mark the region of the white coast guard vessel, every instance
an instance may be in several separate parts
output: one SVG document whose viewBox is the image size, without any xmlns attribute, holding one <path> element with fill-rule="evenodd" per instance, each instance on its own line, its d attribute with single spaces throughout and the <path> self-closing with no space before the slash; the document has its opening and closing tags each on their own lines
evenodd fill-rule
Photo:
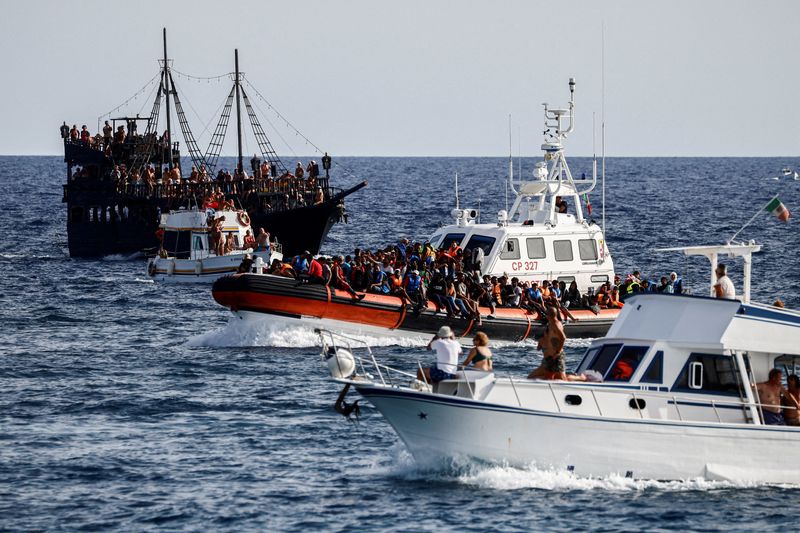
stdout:
<svg viewBox="0 0 800 533">
<path fill-rule="evenodd" d="M 438 248 L 449 248 L 454 242 L 463 249 L 468 262 L 475 249 L 480 247 L 483 257 L 481 272 L 488 275 L 516 277 L 521 281 L 562 280 L 568 285 L 575 280 L 581 293 L 614 280 L 613 261 L 604 236 L 603 229 L 585 217 L 581 199 L 594 190 L 597 184 L 596 163 L 591 178 L 574 179 L 564 153 L 564 140 L 574 129 L 574 99 L 575 79 L 569 79 L 570 99 L 567 109 L 553 109 L 544 104 L 544 141 L 541 147 L 545 159 L 537 164 L 531 180 L 514 180 L 513 164 L 509 161 L 509 188 L 516 197 L 510 211 L 500 210 L 496 223 L 476 223 L 480 213 L 474 209 L 454 209 L 452 213 L 456 223 L 439 228 L 430 238 L 431 243 Z M 573 212 L 560 212 L 557 201 L 570 202 L 568 206 Z"/>
<path fill-rule="evenodd" d="M 800 312 L 749 303 L 749 256 L 760 248 L 754 244 L 683 248 L 686 255 L 704 255 L 714 263 L 721 253 L 746 259 L 743 301 L 649 293 L 631 297 L 606 336 L 591 343 L 576 371 L 603 376 L 600 382 L 533 381 L 474 371 L 459 372 L 458 378 L 431 385 L 416 381 L 411 373 L 405 374 L 378 364 L 370 352 L 357 365 L 351 350 L 329 332 L 321 332 L 324 354 L 335 381 L 351 385 L 381 412 L 417 460 L 459 456 L 515 465 L 569 470 L 580 476 L 620 476 L 663 480 L 699 478 L 776 483 L 800 482 L 800 427 L 765 425 L 763 411 L 781 407 L 761 403 L 753 383 L 766 381 L 770 369 L 786 366 L 800 354 Z"/>
<path fill-rule="evenodd" d="M 148 273 L 155 281 L 178 282 L 210 282 L 222 276 L 236 273 L 244 258 L 249 255 L 257 265 L 269 265 L 272 259 L 283 259 L 278 244 L 272 243 L 265 249 L 257 250 L 245 242 L 248 234 L 253 235 L 248 215 L 244 211 L 204 209 L 182 209 L 168 213 L 159 228 L 163 231 L 162 240 L 162 248 L 157 256 L 148 260 Z M 213 248 L 211 223 L 221 220 L 221 234 L 226 242 L 231 241 L 231 250 L 219 256 Z"/>
<path fill-rule="evenodd" d="M 538 166 L 533 180 L 514 181 L 510 174 L 510 186 L 517 196 L 510 214 L 501 211 L 496 224 L 476 224 L 477 211 L 457 209 L 454 213 L 457 223 L 438 229 L 429 240 L 436 246 L 447 249 L 454 242 L 461 247 L 472 266 L 470 270 L 500 276 L 507 272 L 509 278 L 517 277 L 522 281 L 558 280 L 568 286 L 574 280 L 583 294 L 613 279 L 613 262 L 605 242 L 602 229 L 584 217 L 580 197 L 592 191 L 597 182 L 596 168 L 591 179 L 573 179 L 564 154 L 563 141 L 574 128 L 574 79 L 569 84 L 571 96 L 568 109 L 551 109 L 545 105 L 544 160 Z M 444 325 L 452 327 L 460 338 L 482 331 L 494 339 L 517 341 L 536 338 L 544 330 L 544 323 L 533 313 L 521 307 L 478 308 L 481 317 L 491 315 L 491 319 L 482 320 L 471 317 L 450 318 L 429 301 L 417 310 L 395 295 L 367 294 L 364 299 L 354 302 L 348 293 L 323 285 L 298 285 L 294 280 L 266 274 L 225 277 L 215 282 L 212 288 L 213 298 L 244 321 L 272 320 L 274 316 L 356 334 L 426 336 Z M 573 319 L 564 326 L 569 337 L 595 337 L 606 333 L 619 312 L 618 308 L 596 309 L 571 307 L 569 311 Z M 574 213 L 559 213 L 555 202 L 558 197 L 572 200 Z M 477 249 L 483 253 L 482 265 L 476 268 L 471 256 Z"/>
</svg>

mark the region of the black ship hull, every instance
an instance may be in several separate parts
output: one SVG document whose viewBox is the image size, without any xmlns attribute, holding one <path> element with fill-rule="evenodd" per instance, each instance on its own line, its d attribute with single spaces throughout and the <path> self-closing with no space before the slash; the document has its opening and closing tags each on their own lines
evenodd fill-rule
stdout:
<svg viewBox="0 0 800 533">
<path fill-rule="evenodd" d="M 67 228 L 69 252 L 71 257 L 88 258 L 119 254 L 131 254 L 155 250 L 159 245 L 156 235 L 159 224 L 159 215 L 177 207 L 167 202 L 155 201 L 151 202 L 131 201 L 120 198 L 114 200 L 112 196 L 105 196 L 92 202 L 78 202 L 78 209 L 68 203 L 68 217 Z M 342 214 L 341 198 L 335 198 L 317 205 L 298 207 L 281 211 L 264 212 L 250 211 L 251 225 L 256 233 L 262 227 L 278 240 L 285 255 L 295 255 L 305 251 L 316 254 L 334 223 L 338 222 Z M 82 206 L 102 205 L 112 203 L 111 207 L 86 209 Z"/>
</svg>

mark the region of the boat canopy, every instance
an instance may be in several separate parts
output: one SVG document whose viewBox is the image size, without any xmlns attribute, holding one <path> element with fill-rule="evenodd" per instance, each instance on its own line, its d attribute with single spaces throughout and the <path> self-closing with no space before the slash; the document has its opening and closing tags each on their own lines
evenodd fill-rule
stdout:
<svg viewBox="0 0 800 533">
<path fill-rule="evenodd" d="M 753 304 L 743 304 L 739 301 L 694 296 L 655 294 L 639 294 L 630 297 L 621 313 L 608 332 L 607 338 L 649 341 L 657 340 L 700 349 L 755 352 L 777 354 L 800 354 L 800 313 L 788 310 Z"/>
</svg>

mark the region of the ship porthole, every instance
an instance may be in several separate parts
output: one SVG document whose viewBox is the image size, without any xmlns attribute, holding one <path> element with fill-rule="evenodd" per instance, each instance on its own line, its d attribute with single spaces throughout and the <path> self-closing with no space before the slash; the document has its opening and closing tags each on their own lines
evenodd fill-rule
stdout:
<svg viewBox="0 0 800 533">
<path fill-rule="evenodd" d="M 582 397 L 578 395 L 566 395 L 564 400 L 567 405 L 577 406 L 582 404 Z"/>
<path fill-rule="evenodd" d="M 646 402 L 644 399 L 636 398 L 631 398 L 629 402 L 629 406 L 631 409 L 635 409 L 640 410 L 645 408 L 646 406 Z"/>
</svg>

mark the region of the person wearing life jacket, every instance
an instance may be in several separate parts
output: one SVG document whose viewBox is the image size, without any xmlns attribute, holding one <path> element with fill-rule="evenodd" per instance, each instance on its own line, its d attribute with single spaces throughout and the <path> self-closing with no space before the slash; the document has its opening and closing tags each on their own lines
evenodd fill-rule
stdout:
<svg viewBox="0 0 800 533">
<path fill-rule="evenodd" d="M 502 307 L 504 303 L 503 296 L 503 285 L 498 278 L 493 276 L 491 279 L 492 286 L 491 291 L 491 298 L 495 305 L 499 307 Z"/>
<path fill-rule="evenodd" d="M 611 309 L 615 308 L 620 309 L 624 307 L 624 303 L 620 300 L 619 295 L 619 291 L 617 287 L 611 287 L 610 292 L 606 294 L 605 300 L 606 304 L 605 307 Z"/>
<path fill-rule="evenodd" d="M 91 135 L 86 125 L 83 125 L 80 134 L 80 139 L 83 143 L 88 144 L 91 137 Z"/>
<path fill-rule="evenodd" d="M 368 291 L 380 294 L 390 294 L 390 289 L 387 274 L 382 270 L 379 264 L 374 264 L 373 267 L 371 279 L 371 283 Z"/>
<path fill-rule="evenodd" d="M 291 278 L 295 278 L 297 277 L 295 272 L 291 265 L 287 263 L 284 263 L 277 259 L 274 259 L 268 272 L 270 274 L 277 276 Z"/>
<path fill-rule="evenodd" d="M 308 262 L 305 258 L 311 254 L 307 251 L 304 251 L 304 253 L 300 255 L 294 257 L 294 260 L 292 262 L 292 266 L 296 273 L 300 275 L 307 273 L 308 269 Z"/>
<path fill-rule="evenodd" d="M 336 289 L 345 290 L 355 302 L 364 299 L 365 295 L 356 293 L 356 292 L 347 281 L 342 266 L 344 259 L 342 256 L 337 256 L 333 258 L 333 265 L 331 269 L 331 276 L 330 285 Z"/>
<path fill-rule="evenodd" d="M 422 278 L 418 270 L 412 270 L 408 272 L 403 281 L 403 288 L 407 297 L 414 305 L 414 311 L 418 312 L 423 305 L 424 300 Z"/>
</svg>

